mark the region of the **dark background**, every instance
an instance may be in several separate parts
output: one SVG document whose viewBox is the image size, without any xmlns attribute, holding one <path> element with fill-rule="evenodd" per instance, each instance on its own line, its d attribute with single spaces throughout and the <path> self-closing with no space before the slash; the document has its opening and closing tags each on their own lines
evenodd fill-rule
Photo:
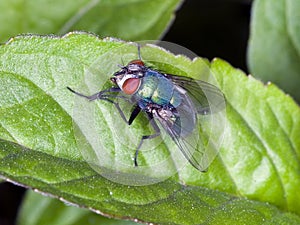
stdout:
<svg viewBox="0 0 300 225">
<path fill-rule="evenodd" d="M 199 56 L 207 58 L 211 60 L 215 57 L 221 58 L 227 61 L 235 67 L 240 68 L 247 73 L 246 58 L 246 51 L 249 34 L 249 26 L 251 6 L 251 0 L 187 0 L 177 12 L 175 21 L 162 40 L 172 42 L 183 46 L 193 51 Z M 24 192 L 23 188 L 7 183 L 0 183 L 0 225 L 10 225 L 14 224 L 18 207 Z"/>
<path fill-rule="evenodd" d="M 229 62 L 230 64 L 247 72 L 246 57 L 247 42 L 249 37 L 249 28 L 251 5 L 252 0 L 187 0 L 178 11 L 176 15 L 176 18 L 168 33 L 164 36 L 163 40 L 173 42 L 183 46 L 195 52 L 198 56 L 207 58 L 211 60 L 216 57 L 221 58 Z"/>
</svg>

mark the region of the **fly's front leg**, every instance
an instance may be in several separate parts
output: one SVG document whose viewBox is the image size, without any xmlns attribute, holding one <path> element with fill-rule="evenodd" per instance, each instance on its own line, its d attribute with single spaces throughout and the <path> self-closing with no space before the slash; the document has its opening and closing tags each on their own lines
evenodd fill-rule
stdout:
<svg viewBox="0 0 300 225">
<path fill-rule="evenodd" d="M 112 101 L 114 100 L 108 99 L 102 99 L 105 100 L 113 104 L 114 104 L 114 105 L 118 111 L 121 117 L 125 122 L 126 123 L 129 125 L 131 125 L 134 120 L 138 115 L 140 113 L 141 109 L 138 105 L 135 105 L 135 106 L 130 116 L 129 120 L 127 120 L 125 115 L 117 102 Z"/>
<path fill-rule="evenodd" d="M 87 95 L 85 95 L 74 90 L 69 87 L 67 87 L 68 90 L 77 95 L 85 98 L 89 100 L 89 101 L 100 100 L 104 100 L 114 104 L 114 105 L 118 111 L 122 119 L 129 125 L 130 125 L 140 112 L 140 109 L 136 104 L 135 108 L 132 113 L 129 120 L 127 120 L 125 115 L 121 109 L 118 103 L 111 99 L 111 98 L 115 98 L 119 97 L 112 94 L 113 93 L 121 92 L 121 89 L 118 87 L 113 87 L 109 89 L 105 90 L 99 92 L 89 96 Z M 120 98 L 125 96 L 119 96 Z"/>
<path fill-rule="evenodd" d="M 90 101 L 98 100 L 100 99 L 105 100 L 106 97 L 107 99 L 107 94 L 105 93 L 109 93 L 114 92 L 112 93 L 120 92 L 121 90 L 121 89 L 117 87 L 113 87 L 109 89 L 105 90 L 99 92 L 89 96 L 87 95 L 85 95 L 74 90 L 69 87 L 67 87 L 68 90 L 77 95 L 85 98 L 89 100 Z"/>
<path fill-rule="evenodd" d="M 118 103 L 113 101 L 109 99 L 106 100 L 114 104 L 118 111 L 122 119 L 129 125 L 131 125 L 133 121 L 137 116 L 141 110 L 139 106 L 137 104 L 135 107 L 129 119 L 130 120 L 127 120 L 125 115 L 121 109 Z"/>
<path fill-rule="evenodd" d="M 111 95 L 108 93 L 113 93 L 120 92 L 121 90 L 121 89 L 117 87 L 113 87 L 109 89 L 105 90 L 99 92 L 89 96 L 87 95 L 85 95 L 74 90 L 69 87 L 67 87 L 68 90 L 77 95 L 85 98 L 89 100 L 89 101 L 100 100 L 104 100 L 109 102 L 115 105 L 115 106 L 119 112 L 123 120 L 127 123 L 129 123 L 128 122 L 124 114 L 120 108 L 118 103 L 117 103 L 110 99 L 111 97 L 115 97 Z"/>
<path fill-rule="evenodd" d="M 156 137 L 160 135 L 160 130 L 158 126 L 153 118 L 152 114 L 149 114 L 147 113 L 150 123 L 154 129 L 155 131 L 155 133 L 150 135 L 146 135 L 142 136 L 142 137 L 138 146 L 135 153 L 134 160 L 134 165 L 137 167 L 138 166 L 137 159 L 139 151 L 142 145 L 144 140 L 151 139 Z"/>
</svg>

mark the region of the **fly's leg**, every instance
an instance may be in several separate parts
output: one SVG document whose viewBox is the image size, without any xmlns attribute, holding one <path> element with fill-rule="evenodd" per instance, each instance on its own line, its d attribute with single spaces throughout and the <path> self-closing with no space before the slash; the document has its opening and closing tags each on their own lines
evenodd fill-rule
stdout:
<svg viewBox="0 0 300 225">
<path fill-rule="evenodd" d="M 119 97 L 121 98 L 124 96 L 118 96 L 110 94 L 108 93 L 114 93 L 119 92 L 122 90 L 121 89 L 117 87 L 113 87 L 109 89 L 101 91 L 90 96 L 85 95 L 76 91 L 75 91 L 69 87 L 67 87 L 68 90 L 77 95 L 85 98 L 89 100 L 89 101 L 100 100 L 104 100 L 114 104 L 114 105 L 118 111 L 122 119 L 129 125 L 131 125 L 134 120 L 138 115 L 140 113 L 141 109 L 138 105 L 135 105 L 130 117 L 129 120 L 127 120 L 125 115 L 121 109 L 118 103 L 112 100 L 111 98 L 115 98 Z"/>
<path fill-rule="evenodd" d="M 135 105 L 135 106 L 132 112 L 128 121 L 128 125 L 131 125 L 134 120 L 138 115 L 140 113 L 141 109 L 138 105 Z"/>
<path fill-rule="evenodd" d="M 122 90 L 120 88 L 114 87 L 111 88 L 103 91 L 101 91 L 90 96 L 86 95 L 83 94 L 75 91 L 69 87 L 67 87 L 68 90 L 77 95 L 85 98 L 89 100 L 89 101 L 100 100 L 104 100 L 114 104 L 114 105 L 118 111 L 122 119 L 129 125 L 131 125 L 135 118 L 137 117 L 141 110 L 140 106 L 137 103 L 134 108 L 130 116 L 129 120 L 127 120 L 125 115 L 121 109 L 118 103 L 109 98 L 118 97 L 108 93 L 114 93 L 119 92 Z M 156 137 L 160 135 L 160 130 L 153 118 L 152 114 L 151 113 L 147 113 L 149 119 L 151 124 L 155 131 L 155 133 L 151 135 L 143 135 L 138 146 L 135 152 L 134 163 L 135 166 L 138 166 L 137 160 L 139 149 L 140 149 L 142 145 L 144 140 L 151 139 Z M 138 49 L 140 53 L 140 51 L 139 46 L 138 44 Z"/>
<path fill-rule="evenodd" d="M 114 100 L 108 99 L 103 99 L 106 100 L 112 103 L 113 104 L 114 104 L 118 111 L 122 119 L 129 125 L 131 125 L 134 120 L 138 115 L 140 113 L 141 109 L 138 105 L 135 105 L 135 106 L 130 116 L 129 120 L 127 120 L 125 115 L 121 109 L 118 103 L 113 101 Z"/>
<path fill-rule="evenodd" d="M 89 101 L 100 100 L 104 100 L 109 102 L 113 104 L 117 109 L 122 119 L 128 124 L 130 123 L 128 122 L 126 118 L 118 103 L 113 101 L 113 100 L 109 98 L 113 97 L 118 97 L 107 93 L 113 93 L 120 92 L 121 90 L 121 89 L 117 87 L 113 87 L 109 89 L 101 91 L 90 96 L 86 95 L 83 94 L 75 91 L 69 87 L 67 87 L 68 90 L 77 95 L 85 98 L 89 100 Z"/>
<path fill-rule="evenodd" d="M 142 137 L 138 146 L 136 150 L 134 160 L 134 165 L 137 167 L 138 166 L 137 159 L 139 151 L 142 145 L 144 140 L 151 139 L 156 137 L 160 135 L 160 130 L 158 126 L 154 120 L 152 114 L 147 114 L 149 119 L 150 123 L 154 129 L 155 131 L 155 133 L 151 135 L 147 135 L 143 136 Z"/>
<path fill-rule="evenodd" d="M 86 95 L 85 95 L 74 90 L 69 87 L 67 87 L 68 90 L 77 95 L 85 98 L 89 100 L 90 101 L 92 101 L 100 99 L 105 100 L 106 97 L 107 99 L 107 95 L 104 94 L 107 93 L 114 92 L 114 93 L 122 91 L 121 90 L 121 89 L 117 87 L 113 87 L 109 89 L 101 91 L 90 96 Z"/>
</svg>

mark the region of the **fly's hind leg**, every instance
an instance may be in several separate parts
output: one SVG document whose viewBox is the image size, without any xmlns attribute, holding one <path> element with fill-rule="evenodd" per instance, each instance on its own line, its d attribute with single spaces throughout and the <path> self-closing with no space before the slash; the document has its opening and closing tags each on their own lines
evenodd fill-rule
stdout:
<svg viewBox="0 0 300 225">
<path fill-rule="evenodd" d="M 160 130 L 158 126 L 153 118 L 152 114 L 147 114 L 149 119 L 150 123 L 154 129 L 155 131 L 155 133 L 150 135 L 146 135 L 142 136 L 142 137 L 138 146 L 135 152 L 134 161 L 134 165 L 137 167 L 138 166 L 137 159 L 139 151 L 142 145 L 144 140 L 151 139 L 159 136 L 160 134 Z"/>
</svg>

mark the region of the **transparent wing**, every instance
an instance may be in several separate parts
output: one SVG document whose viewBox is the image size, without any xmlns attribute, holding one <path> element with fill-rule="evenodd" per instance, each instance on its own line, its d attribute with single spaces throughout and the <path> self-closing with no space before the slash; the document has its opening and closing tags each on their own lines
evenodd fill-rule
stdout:
<svg viewBox="0 0 300 225">
<path fill-rule="evenodd" d="M 224 109 L 225 107 L 225 103 L 224 96 L 220 89 L 215 86 L 204 81 L 199 80 L 195 80 L 191 78 L 181 76 L 171 75 L 167 74 L 166 76 L 173 81 L 174 84 L 179 86 L 188 92 L 188 94 L 190 97 L 196 109 L 199 114 L 206 114 L 218 112 Z"/>
<path fill-rule="evenodd" d="M 158 116 L 157 119 L 165 131 L 169 134 L 173 141 L 174 141 L 185 157 L 197 170 L 204 171 L 208 165 L 203 158 L 205 151 L 202 141 L 200 137 L 199 132 L 196 126 L 197 122 L 197 113 L 194 109 L 194 106 L 190 99 L 186 94 L 182 94 L 182 103 L 173 113 L 176 119 L 172 118 L 167 118 Z"/>
</svg>

